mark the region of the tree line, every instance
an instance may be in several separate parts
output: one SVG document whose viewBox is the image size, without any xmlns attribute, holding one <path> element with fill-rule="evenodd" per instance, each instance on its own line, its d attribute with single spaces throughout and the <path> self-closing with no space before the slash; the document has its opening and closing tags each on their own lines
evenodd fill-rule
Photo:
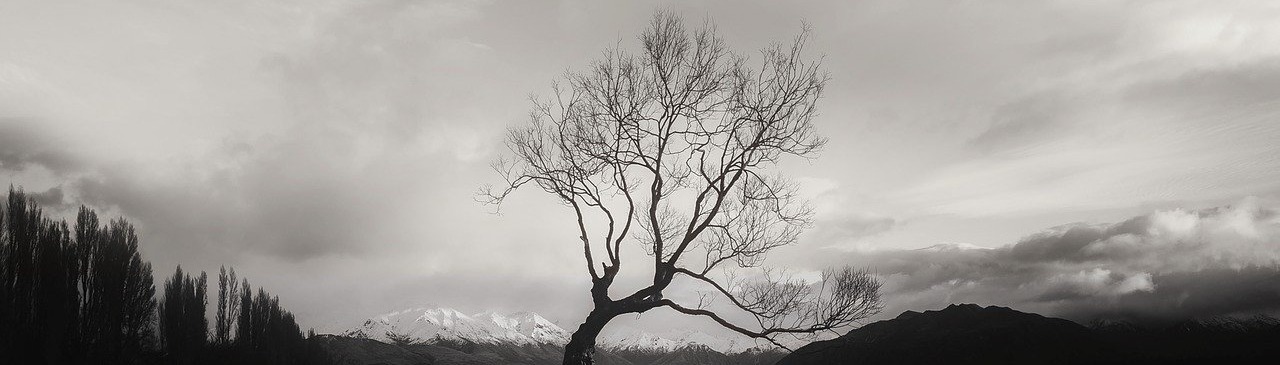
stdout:
<svg viewBox="0 0 1280 365">
<path fill-rule="evenodd" d="M 279 299 L 260 288 L 255 293 L 247 278 L 237 283 L 234 269 L 220 268 L 218 282 L 218 296 L 211 337 L 209 322 L 205 312 L 207 305 L 207 274 L 202 272 L 197 276 L 185 273 L 179 266 L 172 277 L 166 280 L 164 296 L 159 306 L 160 337 L 168 364 L 212 364 L 216 363 L 257 364 L 312 364 L 308 357 L 306 340 L 292 314 L 280 306 Z"/>
<path fill-rule="evenodd" d="M 305 338 L 291 313 L 280 306 L 278 298 L 259 288 L 255 294 L 247 278 L 237 281 L 234 269 L 222 268 L 219 273 L 217 299 L 212 332 L 207 318 L 207 274 L 185 274 L 180 265 L 165 283 L 158 299 L 151 266 L 138 251 L 138 237 L 133 225 L 122 217 L 103 223 L 96 212 L 81 205 L 73 225 L 46 215 L 42 208 L 24 192 L 11 186 L 0 213 L 0 364 L 306 364 Z"/>
</svg>

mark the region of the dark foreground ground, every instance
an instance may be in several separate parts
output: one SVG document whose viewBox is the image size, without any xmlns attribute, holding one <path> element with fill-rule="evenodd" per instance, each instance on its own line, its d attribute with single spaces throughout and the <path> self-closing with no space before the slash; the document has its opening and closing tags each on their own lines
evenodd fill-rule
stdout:
<svg viewBox="0 0 1280 365">
<path fill-rule="evenodd" d="M 561 362 L 563 348 L 554 345 L 525 346 L 460 343 L 413 344 L 390 344 L 371 340 L 328 335 L 322 335 L 311 338 L 317 364 L 352 365 L 438 365 L 493 365 L 500 364 L 557 365 Z M 768 351 L 726 355 L 704 347 L 689 347 L 671 352 L 643 351 L 603 351 L 596 354 L 597 363 L 603 365 L 692 365 L 697 364 L 720 365 L 740 364 L 749 365 L 764 365 L 773 364 L 785 354 L 781 352 Z"/>
</svg>

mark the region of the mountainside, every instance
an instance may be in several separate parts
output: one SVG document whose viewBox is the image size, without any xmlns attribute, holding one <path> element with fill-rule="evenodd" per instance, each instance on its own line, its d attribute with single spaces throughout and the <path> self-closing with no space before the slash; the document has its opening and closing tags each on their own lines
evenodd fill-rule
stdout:
<svg viewBox="0 0 1280 365">
<path fill-rule="evenodd" d="M 433 344 L 417 343 L 387 343 L 365 338 L 356 338 L 332 335 L 318 335 L 308 340 L 315 364 L 336 365 L 487 365 L 512 364 L 535 365 L 556 365 L 561 363 L 563 347 L 547 344 L 539 345 L 487 344 L 483 343 L 442 341 Z M 752 351 L 727 355 L 703 346 L 691 346 L 670 351 L 621 351 L 599 350 L 595 356 L 596 363 L 602 365 L 771 365 L 784 355 L 776 351 Z"/>
<path fill-rule="evenodd" d="M 955 364 L 1002 363 L 1080 364 L 1105 359 L 1109 354 L 1100 340 L 1094 337 L 1089 329 L 1067 320 L 1050 318 L 1001 307 L 982 307 L 971 304 L 950 306 L 940 311 L 928 311 L 923 313 L 908 311 L 893 319 L 869 324 L 836 339 L 816 342 L 800 348 L 781 360 L 778 364 L 863 364 L 950 363 Z"/>
<path fill-rule="evenodd" d="M 1280 356 L 1280 320 L 1267 316 L 1255 316 L 1246 318 L 1218 317 L 1187 320 L 1156 328 L 1145 327 L 1123 322 L 1101 324 L 1096 322 L 1090 326 L 1103 340 L 1117 348 L 1124 349 L 1124 355 L 1135 363 L 1163 364 L 1168 363 L 1229 363 L 1274 364 Z"/>
<path fill-rule="evenodd" d="M 317 351 L 336 364 L 559 364 L 566 343 L 571 333 L 536 313 L 522 312 L 511 314 L 487 312 L 470 315 L 451 308 L 417 308 L 379 315 L 335 336 L 320 336 L 314 342 Z M 643 364 L 664 365 L 695 365 L 771 364 L 783 356 L 783 352 L 747 339 L 718 337 L 695 331 L 675 331 L 661 335 L 632 330 L 625 330 L 600 338 L 596 363 L 623 365 Z"/>
<path fill-rule="evenodd" d="M 541 344 L 562 345 L 568 342 L 569 332 L 535 313 L 523 312 L 507 315 L 491 312 L 468 315 L 450 308 L 418 308 L 385 314 L 365 321 L 361 326 L 342 332 L 342 336 L 371 339 L 389 343 L 430 343 L 436 341 L 458 341 L 491 344 L 537 345 Z"/>
<path fill-rule="evenodd" d="M 1150 329 L 1124 322 L 1095 322 L 1090 328 L 1062 319 L 1050 318 L 997 306 L 983 307 L 972 304 L 950 305 L 942 310 L 921 312 L 907 311 L 893 319 L 869 324 L 836 339 L 808 344 L 780 360 L 778 365 L 813 364 L 886 364 L 920 363 L 979 364 L 1070 364 L 1271 363 L 1280 356 L 1280 321 L 1267 317 L 1240 319 L 1223 317 L 1183 322 L 1157 329 Z"/>
<path fill-rule="evenodd" d="M 603 335 L 598 341 L 598 347 L 614 351 L 651 352 L 669 352 L 688 347 L 706 347 L 724 354 L 733 354 L 754 351 L 772 351 L 776 347 L 764 340 L 758 341 L 745 337 L 732 334 L 717 336 L 697 331 L 671 331 L 658 334 L 634 330 L 625 330 Z"/>
<path fill-rule="evenodd" d="M 341 365 L 492 365 L 507 364 L 548 365 L 560 364 L 562 349 L 552 345 L 530 345 L 520 346 L 504 344 L 489 344 L 446 342 L 435 344 L 421 344 L 387 343 L 365 338 L 358 338 L 330 335 L 318 335 L 309 340 L 313 352 L 318 364 Z M 606 354 L 601 356 L 602 364 L 630 365 L 629 362 L 619 360 Z"/>
<path fill-rule="evenodd" d="M 415 344 L 433 344 L 443 342 L 462 342 L 482 344 L 504 344 L 520 346 L 535 345 L 549 345 L 562 346 L 567 343 L 571 332 L 535 313 L 521 312 L 510 314 L 487 312 L 469 315 L 451 308 L 417 308 L 388 313 L 371 318 L 356 327 L 340 332 L 341 336 L 370 339 L 386 343 Z M 715 336 L 696 331 L 674 331 L 670 333 L 656 334 L 633 330 L 626 330 L 602 336 L 598 342 L 599 349 L 619 352 L 664 354 L 690 347 L 706 347 L 723 354 L 732 354 L 750 351 L 758 352 L 772 350 L 772 345 L 734 336 Z"/>
</svg>

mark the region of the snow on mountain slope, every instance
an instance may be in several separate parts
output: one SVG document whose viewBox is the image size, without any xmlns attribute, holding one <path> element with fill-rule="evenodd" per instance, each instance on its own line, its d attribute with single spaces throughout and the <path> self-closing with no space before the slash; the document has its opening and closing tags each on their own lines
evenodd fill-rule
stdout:
<svg viewBox="0 0 1280 365">
<path fill-rule="evenodd" d="M 641 350 L 670 351 L 684 347 L 690 344 L 675 340 L 669 339 L 645 332 L 630 332 L 607 335 L 598 340 L 599 346 L 613 350 Z"/>
<path fill-rule="evenodd" d="M 570 333 L 552 322 L 535 313 L 529 312 L 521 312 L 505 315 L 494 312 L 486 312 L 474 316 L 486 326 L 496 326 L 497 330 L 492 332 L 495 338 L 508 342 L 521 343 L 526 343 L 530 340 L 534 343 L 546 343 L 563 345 L 569 341 Z"/>
<path fill-rule="evenodd" d="M 716 351 L 726 354 L 732 354 L 745 352 L 753 350 L 775 349 L 772 344 L 764 340 L 755 340 L 732 333 L 726 333 L 718 336 L 698 331 L 676 330 L 655 334 L 628 328 L 623 328 L 602 336 L 598 342 L 600 347 L 611 350 L 622 350 L 655 351 L 668 352 L 692 346 L 705 346 Z"/>
<path fill-rule="evenodd" d="M 429 342 L 436 339 L 455 340 L 463 340 L 480 343 L 509 343 L 521 345 L 532 344 L 552 344 L 563 345 L 568 342 L 569 332 L 537 314 L 525 312 L 509 315 L 493 312 L 488 312 L 471 315 L 449 308 L 418 308 L 385 314 L 371 318 L 355 328 L 342 332 L 344 336 L 373 339 L 384 342 L 406 341 L 413 342 Z"/>
<path fill-rule="evenodd" d="M 405 342 L 428 343 L 439 340 L 462 340 L 479 343 L 528 345 L 533 344 L 551 344 L 564 346 L 569 340 L 571 332 L 535 313 L 521 312 L 506 314 L 491 311 L 468 315 L 452 308 L 428 308 L 424 307 L 388 313 L 370 318 L 362 324 L 340 333 L 344 336 L 371 339 L 383 342 Z M 669 352 L 693 346 L 705 346 L 716 351 L 727 354 L 774 348 L 768 341 L 750 339 L 732 334 L 714 335 L 702 332 L 673 330 L 657 334 L 641 331 L 624 325 L 602 335 L 598 342 L 601 349 Z"/>
</svg>

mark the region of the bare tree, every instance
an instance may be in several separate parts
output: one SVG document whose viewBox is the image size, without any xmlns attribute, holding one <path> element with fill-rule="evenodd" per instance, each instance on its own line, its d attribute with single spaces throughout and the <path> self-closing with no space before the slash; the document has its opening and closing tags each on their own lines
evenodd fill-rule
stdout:
<svg viewBox="0 0 1280 365">
<path fill-rule="evenodd" d="M 564 364 L 591 364 L 597 335 L 616 316 L 665 307 L 685 314 L 706 317 L 735 332 L 782 346 L 779 337 L 837 330 L 879 311 L 879 284 L 868 272 L 847 268 L 829 270 L 815 283 L 756 269 L 758 279 L 733 279 L 758 267 L 769 250 L 796 242 L 800 233 L 811 224 L 812 212 L 783 174 L 769 172 L 784 156 L 813 157 L 827 141 L 814 132 L 815 107 L 827 80 L 818 61 L 802 57 L 808 28 L 788 44 L 776 44 L 761 51 L 758 63 L 728 50 L 710 22 L 690 31 L 675 13 L 659 11 L 641 36 L 642 50 L 636 54 L 610 49 L 584 72 L 572 72 L 553 87 L 553 98 L 535 101 L 528 124 L 509 129 L 506 141 L 512 155 L 495 161 L 494 167 L 505 179 L 504 186 L 483 188 L 480 195 L 485 202 L 498 205 L 522 186 L 536 186 L 573 210 L 591 285 L 594 308 L 566 345 Z M 652 259 L 653 280 L 627 296 L 615 299 L 609 291 L 622 266 L 624 242 L 637 242 Z M 663 297 L 663 292 L 678 276 L 707 286 L 709 291 L 755 319 L 750 325 L 737 324 L 703 299 L 694 306 Z"/>
</svg>

